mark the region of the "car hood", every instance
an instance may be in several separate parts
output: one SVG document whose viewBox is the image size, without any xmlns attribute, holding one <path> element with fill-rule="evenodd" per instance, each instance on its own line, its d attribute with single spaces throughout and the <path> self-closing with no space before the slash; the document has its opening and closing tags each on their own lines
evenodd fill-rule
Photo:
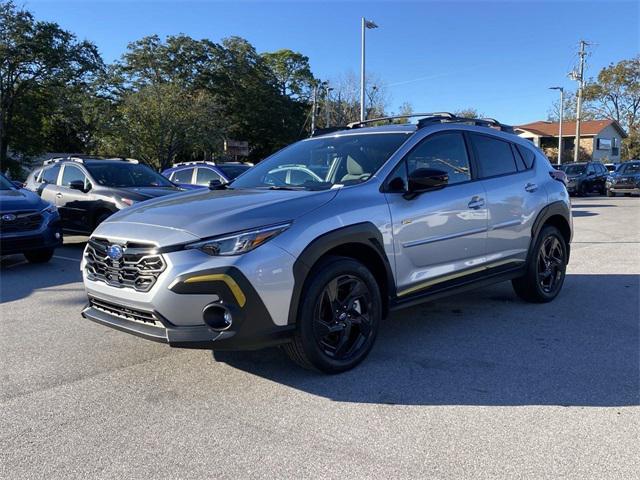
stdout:
<svg viewBox="0 0 640 480">
<path fill-rule="evenodd" d="M 640 178 L 640 172 L 636 173 L 619 173 L 617 172 L 613 175 L 611 175 L 615 178 L 632 178 L 636 179 Z"/>
<path fill-rule="evenodd" d="M 110 191 L 121 195 L 122 197 L 129 198 L 136 201 L 142 201 L 167 195 L 177 193 L 183 191 L 183 189 L 176 187 L 130 187 L 126 188 L 122 187 L 115 189 L 110 189 Z"/>
<path fill-rule="evenodd" d="M 199 238 L 211 237 L 241 230 L 293 220 L 329 202 L 337 193 L 337 189 L 317 192 L 252 189 L 232 190 L 205 190 L 188 191 L 180 195 L 152 200 L 120 211 L 109 218 L 104 224 L 109 225 L 112 232 L 117 222 L 124 229 L 133 229 L 136 223 L 180 230 Z"/>
<path fill-rule="evenodd" d="M 48 204 L 35 193 L 24 189 L 12 189 L 10 190 L 0 190 L 0 212 L 30 210 L 37 210 L 45 208 Z"/>
</svg>

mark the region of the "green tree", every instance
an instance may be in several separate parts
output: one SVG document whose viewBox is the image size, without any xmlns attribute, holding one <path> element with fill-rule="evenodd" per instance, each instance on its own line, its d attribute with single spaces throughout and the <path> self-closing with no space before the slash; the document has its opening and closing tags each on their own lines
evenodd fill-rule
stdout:
<svg viewBox="0 0 640 480">
<path fill-rule="evenodd" d="M 452 113 L 456 116 L 464 118 L 480 118 L 484 117 L 484 113 L 479 113 L 477 109 L 469 107 L 467 108 L 461 109 L 454 112 Z"/>
<path fill-rule="evenodd" d="M 627 159 L 638 158 L 640 151 L 640 55 L 628 60 L 623 60 L 602 69 L 595 80 L 591 81 L 585 89 L 585 98 L 589 101 L 599 118 L 609 118 L 617 121 L 628 131 L 629 137 L 623 141 L 623 157 Z"/>
<path fill-rule="evenodd" d="M 309 63 L 309 58 L 297 52 L 287 49 L 282 49 L 277 51 L 264 53 L 262 55 L 263 60 L 273 73 L 277 81 L 277 85 L 281 94 L 295 98 L 308 100 L 311 95 L 311 91 L 316 81 L 311 71 Z"/>
<path fill-rule="evenodd" d="M 63 96 L 67 88 L 77 88 L 86 85 L 95 73 L 104 66 L 95 45 L 85 41 L 79 42 L 72 33 L 62 29 L 56 23 L 36 21 L 31 13 L 18 7 L 11 1 L 0 1 L 0 170 L 6 169 L 9 147 L 19 153 L 34 153 L 45 144 L 42 131 L 43 119 L 50 106 Z"/>
</svg>

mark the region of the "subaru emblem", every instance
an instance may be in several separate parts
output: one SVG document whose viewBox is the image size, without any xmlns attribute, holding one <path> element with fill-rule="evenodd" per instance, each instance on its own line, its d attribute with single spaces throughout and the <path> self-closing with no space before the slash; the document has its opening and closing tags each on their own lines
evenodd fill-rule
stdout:
<svg viewBox="0 0 640 480">
<path fill-rule="evenodd" d="M 123 248 L 119 245 L 111 245 L 108 249 L 107 254 L 110 259 L 114 261 L 119 261 L 123 256 L 124 252 Z"/>
<path fill-rule="evenodd" d="M 5 214 L 1 216 L 2 221 L 10 222 L 15 221 L 17 217 L 16 216 L 15 214 Z"/>
</svg>

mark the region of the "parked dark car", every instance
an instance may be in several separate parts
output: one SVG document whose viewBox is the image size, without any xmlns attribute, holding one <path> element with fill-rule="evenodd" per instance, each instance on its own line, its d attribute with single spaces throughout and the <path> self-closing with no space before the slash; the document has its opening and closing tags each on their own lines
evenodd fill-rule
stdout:
<svg viewBox="0 0 640 480">
<path fill-rule="evenodd" d="M 590 193 L 597 192 L 604 195 L 606 191 L 605 185 L 609 172 L 605 166 L 600 162 L 583 162 L 579 163 L 563 164 L 560 169 L 566 173 L 568 182 L 567 189 L 570 195 L 584 196 Z"/>
<path fill-rule="evenodd" d="M 29 262 L 40 263 L 49 261 L 53 255 L 54 249 L 62 243 L 62 232 L 60 218 L 56 207 L 50 203 L 45 201 L 34 193 L 18 187 L 0 173 L 0 256 L 23 253 Z"/>
<path fill-rule="evenodd" d="M 52 203 L 58 207 L 64 229 L 69 232 L 84 233 L 91 233 L 97 225 L 117 211 L 148 199 L 176 193 L 183 190 L 149 167 L 131 159 L 113 158 L 109 159 L 89 157 L 85 158 L 70 157 L 45 161 L 44 167 L 35 170 L 29 175 L 26 182 L 26 188 L 38 193 L 43 199 Z"/>
<path fill-rule="evenodd" d="M 211 181 L 218 181 L 225 184 L 230 182 L 253 166 L 252 164 L 235 162 L 218 163 L 210 162 L 183 162 L 174 164 L 171 168 L 165 170 L 161 174 L 173 182 L 186 189 L 190 189 L 207 188 Z"/>
<path fill-rule="evenodd" d="M 635 194 L 640 195 L 640 160 L 633 160 L 621 164 L 616 171 L 611 174 L 607 180 L 606 187 L 607 196 L 613 197 L 617 195 L 618 193 L 628 195 Z"/>
</svg>

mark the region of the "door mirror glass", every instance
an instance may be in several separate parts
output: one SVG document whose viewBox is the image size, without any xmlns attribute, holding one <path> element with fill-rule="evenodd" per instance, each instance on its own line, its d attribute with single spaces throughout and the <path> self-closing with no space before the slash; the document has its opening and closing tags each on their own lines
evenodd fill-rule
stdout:
<svg viewBox="0 0 640 480">
<path fill-rule="evenodd" d="M 408 184 L 407 198 L 412 198 L 421 193 L 442 188 L 449 184 L 449 176 L 447 171 L 430 168 L 420 168 L 415 170 L 409 175 Z"/>
<path fill-rule="evenodd" d="M 214 190 L 218 190 L 223 189 L 225 184 L 220 180 L 218 179 L 211 179 L 209 183 L 209 189 Z"/>
<path fill-rule="evenodd" d="M 75 190 L 84 191 L 85 189 L 84 181 L 80 180 L 72 180 L 68 185 L 70 189 Z"/>
</svg>

